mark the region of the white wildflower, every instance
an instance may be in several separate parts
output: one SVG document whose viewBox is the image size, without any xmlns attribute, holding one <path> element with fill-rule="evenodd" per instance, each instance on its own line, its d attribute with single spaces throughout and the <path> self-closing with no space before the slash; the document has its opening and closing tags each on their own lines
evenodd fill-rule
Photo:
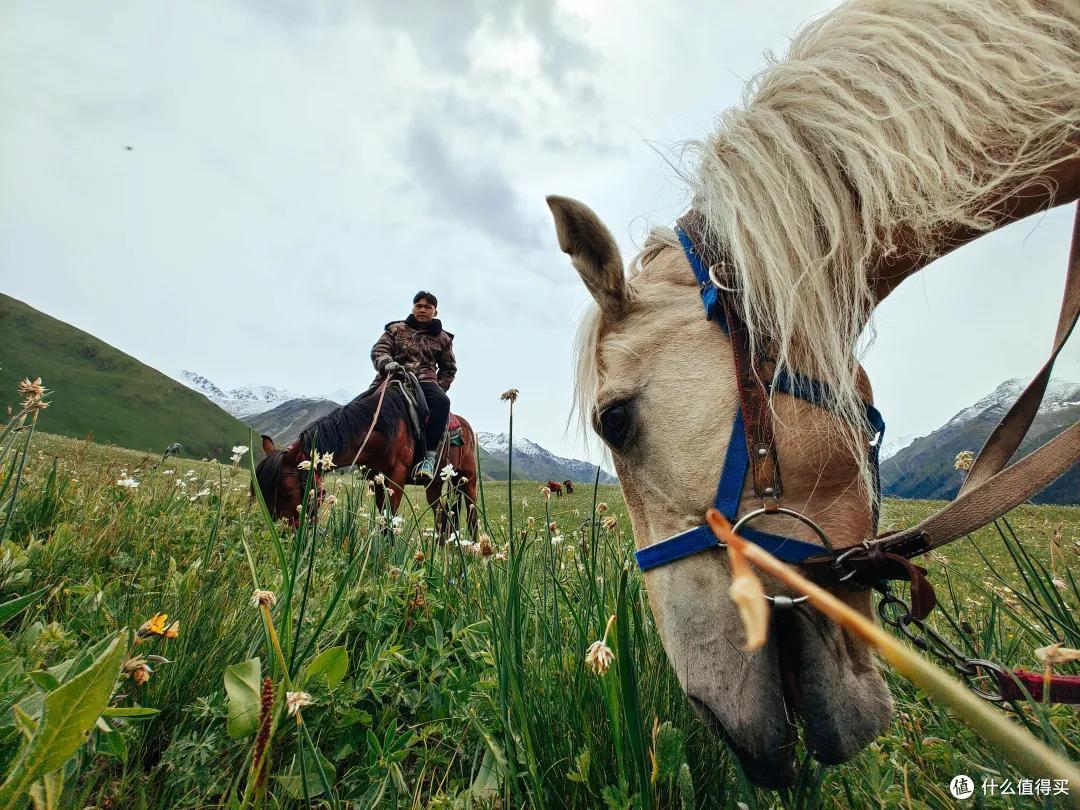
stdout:
<svg viewBox="0 0 1080 810">
<path fill-rule="evenodd" d="M 276 604 L 276 596 L 272 591 L 260 589 L 253 590 L 251 600 L 251 604 L 255 607 L 265 606 L 272 607 Z"/>
<path fill-rule="evenodd" d="M 137 489 L 140 483 L 131 477 L 125 477 L 117 480 L 116 483 L 119 486 L 130 489 Z"/>
<path fill-rule="evenodd" d="M 286 699 L 287 711 L 290 716 L 298 714 L 302 708 L 313 704 L 313 699 L 309 693 L 301 691 L 291 692 L 293 691 L 286 691 Z"/>
<path fill-rule="evenodd" d="M 614 653 L 606 643 L 607 638 L 616 617 L 610 616 L 602 639 L 591 644 L 586 653 L 585 658 L 585 665 L 599 676 L 603 676 L 608 670 L 614 659 Z"/>
<path fill-rule="evenodd" d="M 440 476 L 443 482 L 446 482 L 452 479 L 457 473 L 457 472 L 452 464 L 449 463 L 443 467 L 440 472 Z"/>
</svg>

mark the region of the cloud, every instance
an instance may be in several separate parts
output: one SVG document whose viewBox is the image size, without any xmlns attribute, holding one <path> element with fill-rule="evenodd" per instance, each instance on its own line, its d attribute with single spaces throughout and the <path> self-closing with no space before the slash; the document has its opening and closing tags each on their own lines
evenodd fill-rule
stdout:
<svg viewBox="0 0 1080 810">
<path fill-rule="evenodd" d="M 479 40 L 487 38 L 513 42 L 530 41 L 538 47 L 540 71 L 551 81 L 563 82 L 570 73 L 591 65 L 597 56 L 580 39 L 568 33 L 560 23 L 558 6 L 548 0 L 460 0 L 452 5 L 415 0 L 370 0 L 362 4 L 348 0 L 250 0 L 248 8 L 288 29 L 338 27 L 354 22 L 363 15 L 388 32 L 404 35 L 424 61 L 444 71 L 467 75 L 473 68 Z"/>
<path fill-rule="evenodd" d="M 532 249 L 541 244 L 537 234 L 538 224 L 522 215 L 515 192 L 505 176 L 493 167 L 481 164 L 470 164 L 465 158 L 452 155 L 445 141 L 433 125 L 416 118 L 410 128 L 405 141 L 405 158 L 413 168 L 415 185 L 428 193 L 430 212 L 439 219 L 455 221 L 482 232 L 497 240 L 519 248 Z"/>
<path fill-rule="evenodd" d="M 547 0 L 513 0 L 491 3 L 480 0 L 465 0 L 454 4 L 452 12 L 444 5 L 412 0 L 378 0 L 369 5 L 375 21 L 387 28 L 407 35 L 422 58 L 440 67 L 463 73 L 468 72 L 473 64 L 473 51 L 478 39 L 487 34 L 496 39 L 531 40 L 539 46 L 539 64 L 542 74 L 550 80 L 560 82 L 571 72 L 588 66 L 596 57 L 581 41 L 567 34 L 557 20 L 557 6 Z"/>
</svg>

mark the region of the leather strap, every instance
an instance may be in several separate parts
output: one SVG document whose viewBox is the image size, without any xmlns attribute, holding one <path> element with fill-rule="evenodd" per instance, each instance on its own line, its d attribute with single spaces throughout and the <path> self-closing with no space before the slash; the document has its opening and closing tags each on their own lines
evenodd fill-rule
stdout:
<svg viewBox="0 0 1080 810">
<path fill-rule="evenodd" d="M 1080 316 L 1080 203 L 1074 221 L 1069 264 L 1054 345 L 1048 360 L 991 434 L 975 461 L 956 499 L 912 528 L 881 537 L 878 542 L 894 553 L 910 556 L 941 546 L 991 522 L 1040 491 L 1070 469 L 1080 458 L 1080 423 L 1075 424 L 1033 452 L 1008 467 L 1004 467 L 1026 434 L 1040 406 L 1054 363 Z"/>
<path fill-rule="evenodd" d="M 768 393 L 763 380 L 772 378 L 772 374 L 767 374 L 764 363 L 759 356 L 751 353 L 747 326 L 735 310 L 729 295 L 722 295 L 721 299 L 729 329 L 729 337 L 732 343 L 736 369 L 736 375 L 745 428 L 745 438 L 750 464 L 751 477 L 755 494 L 762 499 L 766 507 L 773 506 L 782 494 L 782 486 L 772 426 Z"/>
<path fill-rule="evenodd" d="M 1043 690 L 1044 686 L 1044 673 L 1031 672 L 1019 669 L 1010 671 L 995 672 L 1001 696 L 1008 701 L 1015 701 L 1027 699 L 1015 681 L 1020 681 L 1034 700 L 1040 701 L 1044 700 Z M 1052 675 L 1049 680 L 1049 701 L 1056 703 L 1080 703 L 1080 676 Z"/>
<path fill-rule="evenodd" d="M 1004 468 L 1024 438 L 1040 407 L 1055 362 L 1068 339 L 1080 315 L 1080 204 L 1075 217 L 1065 285 L 1053 349 L 1045 364 L 995 428 L 986 441 L 959 491 L 960 496 L 976 488 Z"/>
<path fill-rule="evenodd" d="M 691 244 L 713 276 L 722 276 L 726 288 L 717 288 L 712 278 L 702 280 L 703 287 L 717 297 L 714 307 L 722 313 L 723 327 L 731 341 L 736 368 L 736 379 L 745 428 L 745 438 L 750 464 L 751 478 L 755 494 L 762 499 L 765 508 L 775 507 L 783 491 L 770 411 L 769 397 L 766 381 L 773 378 L 772 364 L 759 353 L 751 353 L 749 331 L 726 284 L 729 280 L 726 273 L 716 271 L 724 266 L 724 260 L 711 240 L 707 239 L 704 219 L 697 210 L 692 209 L 677 220 L 678 227 L 690 240 Z"/>
</svg>

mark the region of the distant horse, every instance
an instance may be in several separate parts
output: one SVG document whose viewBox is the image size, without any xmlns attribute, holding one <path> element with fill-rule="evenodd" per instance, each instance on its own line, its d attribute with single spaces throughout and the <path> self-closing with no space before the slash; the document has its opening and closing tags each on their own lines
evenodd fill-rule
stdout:
<svg viewBox="0 0 1080 810">
<path fill-rule="evenodd" d="M 556 495 L 556 497 L 561 497 L 563 492 L 563 486 L 557 482 L 553 481 L 548 481 L 545 486 L 550 492 Z"/>
<path fill-rule="evenodd" d="M 789 54 L 752 80 L 743 107 L 725 112 L 711 138 L 697 145 L 699 167 L 689 171 L 693 208 L 681 229 L 655 228 L 626 274 L 612 232 L 583 203 L 549 196 L 559 242 L 596 302 L 578 334 L 578 405 L 611 450 L 639 550 L 701 527 L 730 454 L 754 469 L 722 492 L 729 516 L 764 515 L 754 528 L 821 547 L 813 529 L 775 512 L 777 502 L 819 525 L 837 551 L 856 548 L 876 532 L 870 385 L 857 359 L 856 345 L 879 301 L 929 262 L 985 232 L 1080 196 L 1080 4 L 1073 0 L 853 0 L 822 17 L 793 39 Z M 787 622 L 752 653 L 739 648 L 745 630 L 728 592 L 731 577 L 725 553 L 714 549 L 644 573 L 658 632 L 681 686 L 702 717 L 725 736 L 752 782 L 765 786 L 791 785 L 795 778 L 795 717 L 801 717 L 806 751 L 825 764 L 848 761 L 891 722 L 891 695 L 867 645 L 803 604 L 792 608 Z M 870 617 L 871 592 L 833 584 L 836 595 Z M 955 363 L 964 356 L 951 346 L 940 362 Z M 751 386 L 761 397 L 739 405 Z M 737 358 L 757 358 L 740 371 Z M 690 87 L 709 77 L 687 76 Z M 768 440 L 752 445 L 749 431 Z"/>
<path fill-rule="evenodd" d="M 570 480 L 564 480 L 563 485 L 567 494 L 572 494 L 574 490 L 573 486 L 573 482 Z"/>
<path fill-rule="evenodd" d="M 386 484 L 375 487 L 375 503 L 381 511 L 388 497 L 391 512 L 397 514 L 405 484 L 416 483 L 409 478 L 417 453 L 417 442 L 410 427 L 406 397 L 397 382 L 390 381 L 334 410 L 308 425 L 297 440 L 284 449 L 277 449 L 269 436 L 261 436 L 265 456 L 256 467 L 256 478 L 265 502 L 274 519 L 285 517 L 294 526 L 311 473 L 298 467 L 305 461 L 310 461 L 313 447 L 318 454 L 333 453 L 334 463 L 343 467 L 354 464 L 366 467 L 368 479 L 382 473 Z M 466 509 L 469 534 L 475 538 L 478 530 L 476 440 L 472 427 L 465 419 L 452 414 L 451 425 L 460 428 L 462 443 L 459 447 L 444 441 L 433 480 L 425 489 L 426 498 L 434 513 L 438 537 L 446 539 L 453 527 L 460 526 L 462 506 Z M 444 484 L 449 485 L 452 496 L 450 504 L 441 496 Z M 446 480 L 439 472 L 451 464 L 454 472 Z M 317 492 L 315 508 L 322 499 L 320 487 L 314 487 Z M 321 476 L 313 471 L 316 484 Z"/>
</svg>

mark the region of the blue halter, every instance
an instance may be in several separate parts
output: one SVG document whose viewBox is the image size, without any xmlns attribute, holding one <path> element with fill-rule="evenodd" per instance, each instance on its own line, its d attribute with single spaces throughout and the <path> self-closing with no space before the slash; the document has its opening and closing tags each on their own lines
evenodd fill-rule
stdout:
<svg viewBox="0 0 1080 810">
<path fill-rule="evenodd" d="M 731 522 L 735 523 L 745 480 L 750 464 L 741 405 L 736 414 L 713 506 Z M 718 546 L 716 538 L 705 523 L 635 552 L 635 559 L 643 572 Z M 740 530 L 740 535 L 788 563 L 798 563 L 827 551 L 820 546 L 785 536 L 772 534 L 745 527 Z M 729 332 L 718 290 L 685 232 L 678 228 L 677 232 L 687 258 L 697 279 L 707 319 L 716 321 L 725 334 Z M 770 387 L 772 391 L 790 395 L 819 406 L 827 402 L 828 388 L 822 383 L 794 372 L 782 370 Z M 880 504 L 879 452 L 884 435 L 885 425 L 881 415 L 873 405 L 866 403 L 867 426 L 877 437 L 872 447 L 871 459 L 874 481 L 873 525 L 877 526 Z"/>
</svg>

